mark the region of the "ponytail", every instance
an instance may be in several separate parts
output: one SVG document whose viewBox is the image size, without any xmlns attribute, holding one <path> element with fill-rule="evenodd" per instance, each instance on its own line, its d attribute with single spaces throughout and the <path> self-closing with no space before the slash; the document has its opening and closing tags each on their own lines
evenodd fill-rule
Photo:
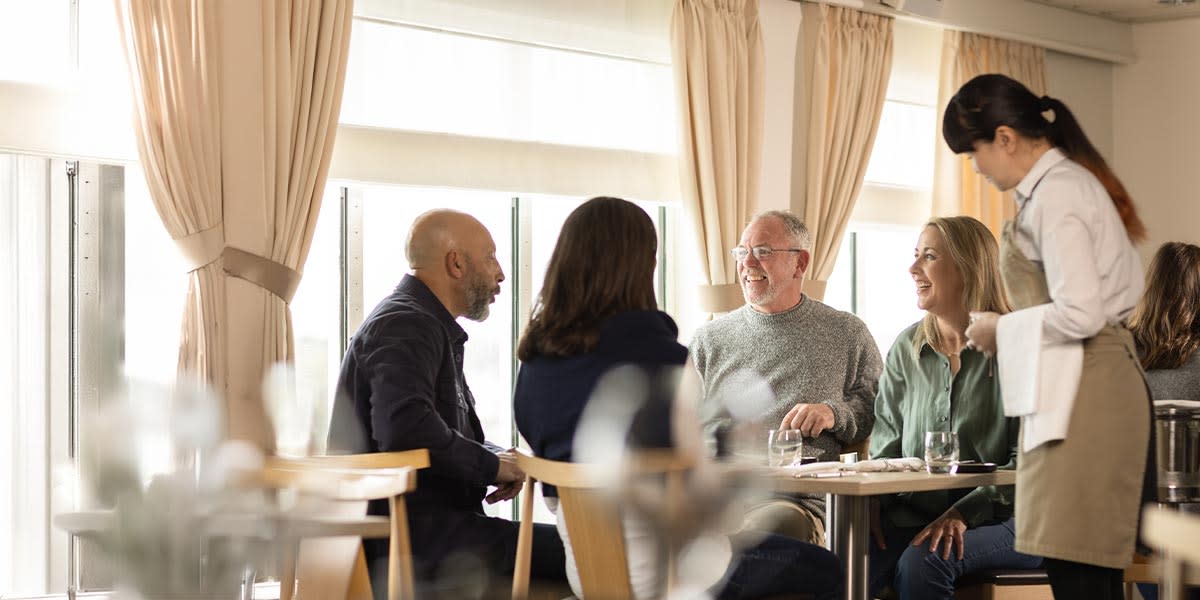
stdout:
<svg viewBox="0 0 1200 600">
<path fill-rule="evenodd" d="M 1111 199 L 1125 227 L 1127 234 L 1132 241 L 1137 242 L 1144 240 L 1146 236 L 1145 226 L 1137 214 L 1132 200 L 1122 183 L 1084 133 L 1072 113 L 1063 102 L 1055 98 L 1043 96 L 1038 103 L 1049 125 L 1047 132 L 1052 143 L 1063 150 L 1067 157 L 1089 170 L 1101 182 Z M 1051 113 L 1048 118 L 1045 113 Z"/>
<path fill-rule="evenodd" d="M 1121 218 L 1129 238 L 1135 242 L 1145 239 L 1146 231 L 1125 188 L 1083 132 L 1070 110 L 1060 100 L 1047 96 L 1037 97 L 1018 81 L 1000 74 L 984 74 L 973 78 L 961 87 L 948 104 L 943 115 L 942 134 L 949 148 L 957 154 L 971 152 L 975 142 L 993 142 L 997 127 L 1005 125 L 1027 138 L 1035 140 L 1045 138 L 1064 152 L 1067 157 L 1086 168 L 1102 183 Z"/>
</svg>

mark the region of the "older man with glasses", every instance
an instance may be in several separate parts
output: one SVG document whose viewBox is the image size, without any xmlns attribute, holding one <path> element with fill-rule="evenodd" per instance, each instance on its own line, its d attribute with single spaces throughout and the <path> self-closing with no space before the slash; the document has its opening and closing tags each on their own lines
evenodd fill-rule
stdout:
<svg viewBox="0 0 1200 600">
<path fill-rule="evenodd" d="M 712 432 L 728 428 L 735 414 L 759 419 L 763 428 L 762 447 L 766 446 L 766 429 L 799 429 L 818 460 L 836 460 L 844 447 L 866 440 L 874 423 L 873 406 L 882 365 L 879 351 L 865 324 L 852 314 L 836 310 L 803 294 L 801 282 L 810 262 L 808 229 L 799 217 L 787 211 L 767 211 L 756 216 L 744 230 L 739 246 L 731 250 L 746 305 L 702 326 L 696 333 L 689 350 L 704 383 L 706 427 Z M 779 498 L 748 510 L 746 527 L 769 530 L 816 544 L 823 544 L 824 499 L 819 496 Z M 752 381 L 766 382 L 774 397 L 765 406 L 741 407 Z"/>
</svg>

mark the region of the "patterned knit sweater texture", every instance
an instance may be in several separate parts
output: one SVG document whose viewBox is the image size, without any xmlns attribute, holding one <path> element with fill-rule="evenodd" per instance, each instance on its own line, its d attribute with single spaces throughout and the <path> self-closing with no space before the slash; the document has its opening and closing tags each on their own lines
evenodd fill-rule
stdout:
<svg viewBox="0 0 1200 600">
<path fill-rule="evenodd" d="M 805 296 L 797 306 L 784 312 L 769 314 L 761 313 L 745 305 L 702 326 L 695 334 L 689 350 L 703 382 L 705 397 L 702 411 L 708 428 L 731 419 L 728 406 L 737 403 L 747 389 L 747 375 L 766 382 L 775 399 L 759 415 L 765 449 L 765 430 L 775 428 L 791 408 L 799 403 L 822 403 L 831 407 L 835 416 L 834 428 L 804 442 L 820 450 L 820 460 L 836 460 L 843 447 L 865 440 L 874 424 L 874 404 L 882 363 L 879 351 L 866 325 L 856 315 L 840 311 Z M 801 502 L 812 510 L 823 515 L 823 502 Z"/>
</svg>

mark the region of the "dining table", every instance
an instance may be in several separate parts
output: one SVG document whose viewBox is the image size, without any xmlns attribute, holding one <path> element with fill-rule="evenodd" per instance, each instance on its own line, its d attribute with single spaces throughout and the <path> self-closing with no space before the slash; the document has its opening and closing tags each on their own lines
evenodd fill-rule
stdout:
<svg viewBox="0 0 1200 600">
<path fill-rule="evenodd" d="M 877 472 L 838 471 L 821 473 L 800 473 L 788 468 L 767 468 L 767 475 L 774 491 L 791 494 L 827 494 L 827 521 L 829 529 L 827 536 L 829 548 L 841 560 L 846 580 L 845 597 L 849 600 L 865 600 L 869 598 L 868 565 L 869 561 L 870 497 L 891 494 L 1015 484 L 1016 474 L 1014 470 L 999 470 L 983 473 L 930 474 L 924 471 Z"/>
</svg>

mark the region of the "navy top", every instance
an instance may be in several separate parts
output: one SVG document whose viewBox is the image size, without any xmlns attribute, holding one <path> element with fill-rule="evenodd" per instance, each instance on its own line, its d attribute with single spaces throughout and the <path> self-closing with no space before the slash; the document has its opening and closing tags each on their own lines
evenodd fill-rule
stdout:
<svg viewBox="0 0 1200 600">
<path fill-rule="evenodd" d="M 670 316 L 658 310 L 624 312 L 609 318 L 600 327 L 597 343 L 591 351 L 565 358 L 535 356 L 521 365 L 514 392 L 514 410 L 517 427 L 538 457 L 559 461 L 571 461 L 574 436 L 582 413 L 600 377 L 615 367 L 633 365 L 642 368 L 650 378 L 653 392 L 647 396 L 649 410 L 643 410 L 634 423 L 636 442 L 644 446 L 669 446 L 668 418 L 674 385 L 678 379 L 677 367 L 685 363 L 688 350 L 677 342 L 678 328 Z M 553 497 L 558 495 L 552 486 L 544 486 L 544 495 Z"/>
<path fill-rule="evenodd" d="M 495 481 L 499 466 L 494 446 L 486 444 L 473 397 L 463 375 L 463 349 L 468 335 L 430 289 L 417 278 L 406 274 L 395 290 L 378 304 L 351 339 L 341 366 L 328 443 L 332 452 L 362 453 L 427 448 L 430 453 L 430 468 L 419 470 L 417 490 L 407 496 L 408 507 L 419 511 L 423 508 L 461 510 L 482 513 L 482 502 L 487 486 Z M 379 511 L 372 505 L 372 515 Z"/>
</svg>

